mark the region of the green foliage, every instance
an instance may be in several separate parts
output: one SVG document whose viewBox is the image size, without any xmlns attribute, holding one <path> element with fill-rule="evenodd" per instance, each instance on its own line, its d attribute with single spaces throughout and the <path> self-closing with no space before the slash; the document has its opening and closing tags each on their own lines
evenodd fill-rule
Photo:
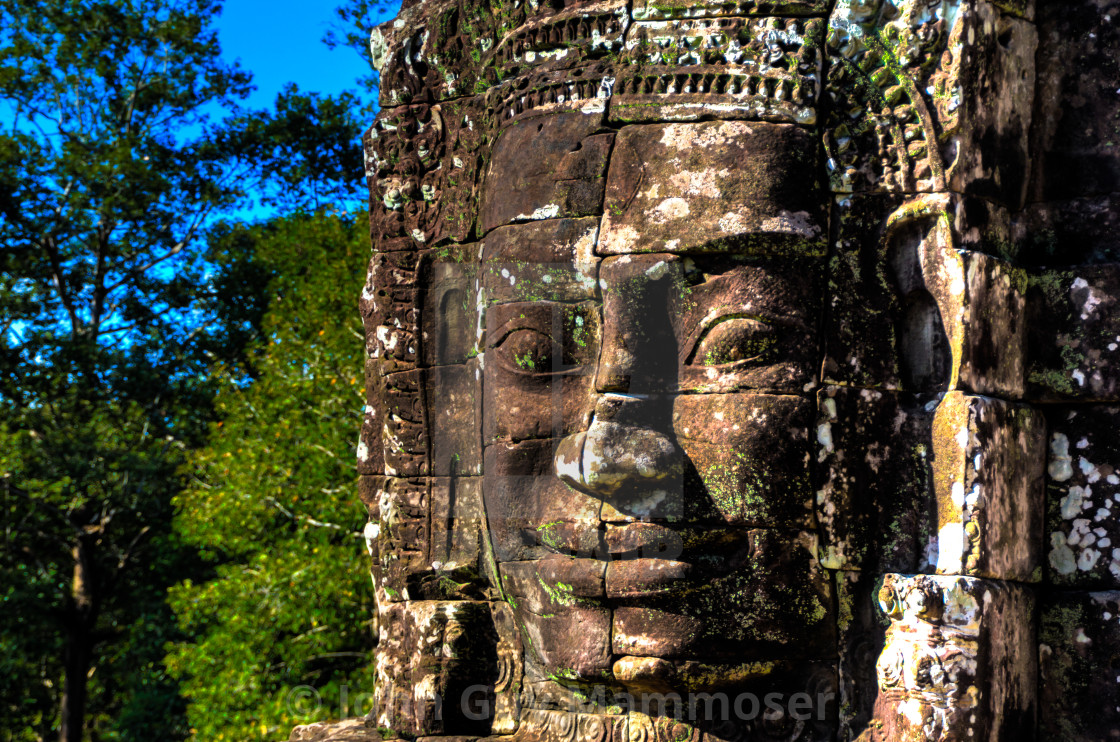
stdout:
<svg viewBox="0 0 1120 742">
<path fill-rule="evenodd" d="M 92 347 L 144 347 L 124 376 L 157 364 L 157 378 L 198 373 L 211 352 L 220 354 L 226 347 L 209 330 L 217 317 L 209 303 L 221 301 L 207 278 L 212 266 L 204 259 L 204 233 L 215 218 L 247 203 L 250 188 L 266 202 L 288 208 L 314 209 L 356 197 L 363 174 L 355 97 L 346 95 L 333 99 L 286 88 L 270 112 L 246 112 L 237 104 L 250 90 L 250 75 L 221 59 L 216 33 L 208 25 L 222 6 L 213 0 L 47 0 L 15 0 L 0 5 L 0 102 L 11 115 L 11 124 L 0 136 L 0 328 L 0 392 L 27 405 L 38 394 L 49 394 L 54 367 L 69 364 L 96 386 L 122 358 L 91 358 Z M 128 390 L 162 386 L 145 379 Z"/>
<path fill-rule="evenodd" d="M 94 357 L 90 346 L 147 344 L 145 359 L 173 366 L 194 339 L 183 315 L 192 309 L 205 269 L 196 246 L 207 218 L 236 204 L 252 164 L 243 154 L 217 145 L 208 111 L 232 110 L 249 89 L 249 75 L 220 59 L 216 35 L 205 26 L 220 6 L 208 0 L 146 0 L 142 3 L 103 3 L 77 0 L 17 1 L 0 7 L 0 96 L 12 114 L 10 129 L 0 134 L 0 271 L 0 315 L 5 321 L 6 369 L 27 375 L 6 377 L 2 391 L 28 404 L 37 394 L 49 394 L 55 367 L 70 363 L 90 386 L 105 382 L 107 357 Z M 189 129 L 198 132 L 194 139 L 183 138 Z"/>
<path fill-rule="evenodd" d="M 342 47 L 352 50 L 365 62 L 370 65 L 370 73 L 357 81 L 363 90 L 370 95 L 374 104 L 364 110 L 366 114 L 372 116 L 376 111 L 376 100 L 379 88 L 379 73 L 374 69 L 370 49 L 370 33 L 373 28 L 385 22 L 397 12 L 401 5 L 400 0 L 346 0 L 334 10 L 336 19 L 323 37 L 323 42 L 331 49 Z"/>
<path fill-rule="evenodd" d="M 353 197 L 362 175 L 352 97 L 332 99 L 286 90 L 272 112 L 247 112 L 239 105 L 250 90 L 250 74 L 223 60 L 212 23 L 222 6 L 215 0 L 11 0 L 0 4 L 0 416 L 0 490 L 5 514 L 0 573 L 0 727 L 10 739 L 117 740 L 177 739 L 187 734 L 176 683 L 163 666 L 163 646 L 182 637 L 166 603 L 166 587 L 186 578 L 201 580 L 214 565 L 200 562 L 171 529 L 171 500 L 187 483 L 183 467 L 206 438 L 217 380 L 209 371 L 214 364 L 241 370 L 237 384 L 252 382 L 244 350 L 260 333 L 272 271 L 290 271 L 296 281 L 307 266 L 255 261 L 255 236 L 214 222 L 248 203 L 252 188 L 279 207 L 314 208 Z M 356 424 L 339 416 L 341 434 L 351 435 Z"/>
<path fill-rule="evenodd" d="M 76 393 L 41 406 L 27 408 L 0 421 L 0 492 L 5 526 L 0 557 L 0 647 L 0 714 L 14 739 L 39 739 L 57 734 L 64 677 L 75 665 L 66 666 L 68 657 L 90 656 L 89 718 L 80 725 L 105 739 L 141 739 L 142 735 L 114 734 L 126 728 L 116 718 L 161 707 L 166 711 L 160 726 L 174 739 L 176 694 L 159 665 L 158 647 L 170 637 L 163 632 L 172 625 L 163 594 L 173 575 L 191 574 L 190 562 L 170 530 L 170 496 L 182 486 L 183 443 L 152 421 L 140 405 L 91 403 Z M 136 692 L 147 686 L 146 701 Z"/>
<path fill-rule="evenodd" d="M 265 339 L 251 350 L 247 368 L 228 368 L 220 374 L 222 389 L 215 400 L 220 420 L 212 426 L 209 446 L 193 455 L 190 468 L 192 483 L 176 500 L 176 530 L 215 567 L 215 578 L 206 582 L 184 581 L 170 592 L 181 630 L 192 639 L 170 646 L 166 666 L 181 681 L 193 734 L 208 740 L 274 740 L 287 734 L 296 723 L 367 711 L 356 706 L 359 695 L 372 693 L 371 659 L 373 604 L 362 532 L 366 517 L 356 497 L 355 441 L 363 407 L 363 339 L 355 304 L 364 279 L 368 236 L 357 219 L 328 216 L 303 216 L 231 231 L 230 239 L 252 243 L 255 259 L 275 276 L 269 286 L 271 303 L 263 321 Z M 312 686 L 321 696 L 321 708 L 294 701 L 302 685 Z"/>
<path fill-rule="evenodd" d="M 295 84 L 289 84 L 276 98 L 274 110 L 257 112 L 235 119 L 221 137 L 226 149 L 245 153 L 255 163 L 260 182 L 256 196 L 260 202 L 290 212 L 303 209 L 314 211 L 330 206 L 345 210 L 365 203 L 364 163 L 360 134 L 362 127 L 363 98 L 353 93 L 343 93 L 336 97 L 301 93 Z"/>
<path fill-rule="evenodd" d="M 209 362 L 206 352 L 222 337 L 188 318 L 199 314 L 219 326 L 220 318 L 206 307 L 208 283 L 199 238 L 209 216 L 236 204 L 252 163 L 213 140 L 209 112 L 232 112 L 249 88 L 249 75 L 221 60 L 210 20 L 220 5 L 208 0 L 152 0 L 108 3 L 89 0 L 14 0 L 0 5 L 0 99 L 7 127 L 0 134 L 0 481 L 4 493 L 5 533 L 0 563 L 3 645 L 0 725 L 14 738 L 144 739 L 143 730 L 129 729 L 144 701 L 166 713 L 159 734 L 176 737 L 176 693 L 157 662 L 169 615 L 163 599 L 166 585 L 190 572 L 190 559 L 170 531 L 170 498 L 183 484 L 177 472 L 186 449 L 204 434 L 210 392 L 199 373 Z"/>
</svg>

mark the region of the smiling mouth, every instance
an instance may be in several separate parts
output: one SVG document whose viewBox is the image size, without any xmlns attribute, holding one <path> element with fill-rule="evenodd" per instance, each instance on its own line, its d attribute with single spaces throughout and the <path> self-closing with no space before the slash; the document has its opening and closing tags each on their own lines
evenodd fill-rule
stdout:
<svg viewBox="0 0 1120 742">
<path fill-rule="evenodd" d="M 555 582 L 584 585 L 583 597 L 593 597 L 626 603 L 638 599 L 672 595 L 689 590 L 741 567 L 749 560 L 752 548 L 749 528 L 714 527 L 710 524 L 695 524 L 634 522 L 622 525 L 606 523 L 600 533 L 600 549 L 591 555 L 575 553 L 548 543 L 540 542 L 552 554 L 542 560 L 546 572 L 555 572 Z"/>
</svg>

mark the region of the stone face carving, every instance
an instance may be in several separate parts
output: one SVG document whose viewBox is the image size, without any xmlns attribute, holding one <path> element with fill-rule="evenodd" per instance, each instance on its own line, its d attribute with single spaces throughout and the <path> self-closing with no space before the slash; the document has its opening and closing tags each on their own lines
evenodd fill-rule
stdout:
<svg viewBox="0 0 1120 742">
<path fill-rule="evenodd" d="M 1120 585 L 1116 428 L 1118 389 L 1114 202 L 1120 162 L 1100 141 L 1120 109 L 1114 57 L 1120 8 L 1114 0 L 987 0 L 495 1 L 417 0 L 373 35 L 384 108 L 366 139 L 374 253 L 360 305 L 367 332 L 367 415 L 358 450 L 379 614 L 376 724 L 385 736 L 554 740 L 1012 740 L 1109 738 L 1116 719 L 1088 710 L 1104 703 L 1115 671 L 1116 622 L 1115 595 L 1093 592 Z M 1084 164 L 1086 181 L 1068 177 L 1069 156 Z M 305 728 L 298 739 L 330 739 L 330 730 Z"/>
</svg>

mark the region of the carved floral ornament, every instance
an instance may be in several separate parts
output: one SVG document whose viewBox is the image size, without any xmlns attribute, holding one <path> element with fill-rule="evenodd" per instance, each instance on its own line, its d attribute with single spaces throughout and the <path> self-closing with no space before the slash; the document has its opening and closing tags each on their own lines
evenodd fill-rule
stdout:
<svg viewBox="0 0 1120 742">
<path fill-rule="evenodd" d="M 382 74 L 382 110 L 366 139 L 374 252 L 360 304 L 367 331 L 367 417 L 358 451 L 380 616 L 375 724 L 395 735 L 546 740 L 1030 740 L 1048 692 L 1037 663 L 1068 649 L 1040 642 L 1038 614 L 1062 616 L 1071 597 L 1052 585 L 1097 589 L 1120 573 L 1111 509 L 1114 450 L 1096 430 L 1114 420 L 1116 317 L 1105 312 L 1119 283 L 1105 242 L 1092 269 L 1047 270 L 1032 229 L 1068 213 L 1106 215 L 1094 200 L 1039 208 L 1040 144 L 1031 124 L 1061 97 L 1036 97 L 1040 23 L 1063 23 L 1024 0 L 791 0 L 546 2 L 419 0 L 374 34 L 370 48 Z M 1102 628 L 1077 628 L 1106 643 Z"/>
</svg>

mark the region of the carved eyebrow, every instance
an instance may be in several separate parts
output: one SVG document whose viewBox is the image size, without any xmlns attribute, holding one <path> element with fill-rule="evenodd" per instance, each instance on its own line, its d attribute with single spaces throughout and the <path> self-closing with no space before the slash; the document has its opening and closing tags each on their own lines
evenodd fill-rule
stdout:
<svg viewBox="0 0 1120 742">
<path fill-rule="evenodd" d="M 803 320 L 797 316 L 783 313 L 768 311 L 764 313 L 753 310 L 747 306 L 741 305 L 737 308 L 725 306 L 709 311 L 693 330 L 689 333 L 689 338 L 705 333 L 714 326 L 730 319 L 750 319 L 772 325 L 803 325 Z"/>
</svg>

